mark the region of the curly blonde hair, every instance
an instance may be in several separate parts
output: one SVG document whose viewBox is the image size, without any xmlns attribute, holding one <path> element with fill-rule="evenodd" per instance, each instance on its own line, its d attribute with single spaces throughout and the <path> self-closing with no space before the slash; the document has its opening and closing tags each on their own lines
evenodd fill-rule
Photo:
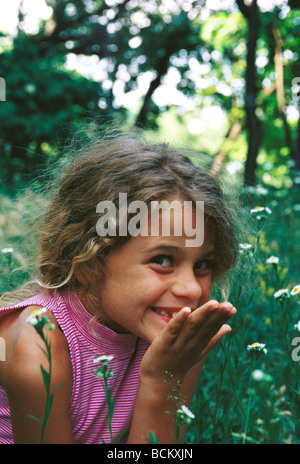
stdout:
<svg viewBox="0 0 300 464">
<path fill-rule="evenodd" d="M 128 203 L 139 199 L 149 205 L 151 201 L 161 201 L 176 196 L 193 202 L 204 201 L 204 217 L 209 231 L 213 231 L 215 244 L 216 264 L 213 270 L 213 280 L 217 280 L 236 264 L 238 256 L 238 242 L 235 230 L 234 210 L 215 177 L 197 163 L 193 164 L 188 156 L 182 154 L 166 144 L 149 144 L 139 135 L 119 135 L 106 137 L 87 144 L 78 150 L 76 156 L 65 157 L 56 171 L 56 179 L 51 190 L 49 204 L 44 216 L 38 235 L 38 252 L 37 267 L 39 275 L 37 280 L 40 286 L 51 292 L 67 289 L 92 294 L 92 289 L 99 286 L 105 275 L 105 262 L 109 252 L 125 243 L 131 236 L 99 237 L 95 227 L 99 216 L 96 211 L 97 203 L 104 200 L 113 202 L 118 209 L 118 196 L 120 192 L 127 193 Z M 88 274 L 89 280 L 84 279 Z"/>
</svg>

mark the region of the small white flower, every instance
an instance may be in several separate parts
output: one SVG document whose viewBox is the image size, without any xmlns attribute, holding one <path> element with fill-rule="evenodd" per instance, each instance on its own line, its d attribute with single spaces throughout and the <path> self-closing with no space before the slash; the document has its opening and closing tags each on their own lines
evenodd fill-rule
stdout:
<svg viewBox="0 0 300 464">
<path fill-rule="evenodd" d="M 265 383 L 269 383 L 273 382 L 273 377 L 260 369 L 255 369 L 252 373 L 251 375 L 253 380 L 259 382 L 263 381 Z"/>
<path fill-rule="evenodd" d="M 112 355 L 103 355 L 99 357 L 98 357 L 93 360 L 94 363 L 105 362 L 109 362 L 114 359 L 114 356 Z"/>
<path fill-rule="evenodd" d="M 279 262 L 279 258 L 274 256 L 272 256 L 266 260 L 266 263 L 278 264 Z"/>
<path fill-rule="evenodd" d="M 26 322 L 33 326 L 37 325 L 39 321 L 39 316 L 47 312 L 47 310 L 46 308 L 42 308 L 40 309 L 39 309 L 32 311 L 28 318 L 27 317 Z"/>
<path fill-rule="evenodd" d="M 251 244 L 243 243 L 244 244 L 240 243 L 239 245 L 240 249 L 244 250 L 251 249 L 252 247 L 252 245 Z"/>
<path fill-rule="evenodd" d="M 180 409 L 177 410 L 177 415 L 178 419 L 182 424 L 182 421 L 187 424 L 190 424 L 191 422 L 195 417 L 195 415 L 184 405 L 182 405 Z"/>
<path fill-rule="evenodd" d="M 265 348 L 265 344 L 256 342 L 252 343 L 251 345 L 247 345 L 247 350 L 254 350 L 263 349 Z"/>
<path fill-rule="evenodd" d="M 262 207 L 256 206 L 256 207 L 250 210 L 251 215 L 252 214 L 255 214 L 259 212 L 261 212 L 265 209 Z"/>
<path fill-rule="evenodd" d="M 300 292 L 300 285 L 295 285 L 297 286 L 293 287 L 293 289 L 292 289 L 290 294 L 293 295 L 299 294 Z"/>
<path fill-rule="evenodd" d="M 4 248 L 0 251 L 5 254 L 8 253 L 13 253 L 14 249 L 10 247 L 5 247 L 7 248 Z"/>
<path fill-rule="evenodd" d="M 240 243 L 239 246 L 239 253 L 241 254 L 245 254 L 251 256 L 253 256 L 252 249 L 252 245 L 247 243 Z"/>
<path fill-rule="evenodd" d="M 274 295 L 273 295 L 275 299 L 278 299 L 289 298 L 290 296 L 288 289 L 284 288 L 286 289 L 281 289 L 274 293 Z"/>
<path fill-rule="evenodd" d="M 263 379 L 264 377 L 264 372 L 262 370 L 258 369 L 257 369 L 252 372 L 252 378 L 257 381 L 259 381 Z"/>
<path fill-rule="evenodd" d="M 191 419 L 194 419 L 195 417 L 195 416 L 189 409 L 189 408 L 184 405 L 182 405 L 181 408 L 182 412 L 188 417 Z"/>
<path fill-rule="evenodd" d="M 300 319 L 297 324 L 294 325 L 294 328 L 298 330 L 300 333 Z"/>
<path fill-rule="evenodd" d="M 271 209 L 267 207 L 256 206 L 256 207 L 250 210 L 251 215 L 255 215 L 256 219 L 259 221 L 262 219 L 266 219 L 266 217 L 272 213 Z"/>
<path fill-rule="evenodd" d="M 253 353 L 258 354 L 267 354 L 267 349 L 265 348 L 265 344 L 256 342 L 249 345 L 247 345 L 247 350 Z"/>
</svg>

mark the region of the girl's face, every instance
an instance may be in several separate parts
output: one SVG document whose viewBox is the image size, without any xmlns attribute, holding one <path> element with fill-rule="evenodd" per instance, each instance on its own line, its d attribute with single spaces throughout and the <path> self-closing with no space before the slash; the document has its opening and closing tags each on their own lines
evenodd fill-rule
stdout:
<svg viewBox="0 0 300 464">
<path fill-rule="evenodd" d="M 172 235 L 176 224 L 176 217 L 172 217 L 170 236 L 141 236 L 133 237 L 121 247 L 111 252 L 107 257 L 105 277 L 100 296 L 101 302 L 99 320 L 118 333 L 133 333 L 151 344 L 175 313 L 185 306 L 195 309 L 210 299 L 212 281 L 211 276 L 214 263 L 214 245 L 207 233 L 204 233 L 204 241 L 201 247 L 186 247 L 185 243 L 187 238 L 184 234 L 180 236 Z"/>
</svg>

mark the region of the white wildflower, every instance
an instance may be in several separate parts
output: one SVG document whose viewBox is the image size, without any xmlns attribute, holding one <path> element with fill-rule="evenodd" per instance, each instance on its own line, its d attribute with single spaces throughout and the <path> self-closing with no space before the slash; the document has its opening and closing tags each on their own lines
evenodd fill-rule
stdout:
<svg viewBox="0 0 300 464">
<path fill-rule="evenodd" d="M 269 383 L 273 382 L 273 377 L 260 369 L 255 369 L 252 373 L 251 375 L 253 380 L 259 382 Z"/>
<path fill-rule="evenodd" d="M 5 248 L 4 248 L 0 251 L 5 254 L 13 253 L 14 249 L 11 247 L 7 247 Z"/>
<path fill-rule="evenodd" d="M 297 324 L 294 325 L 294 328 L 298 330 L 300 333 L 300 319 Z"/>
<path fill-rule="evenodd" d="M 189 408 L 184 405 L 182 405 L 181 408 L 182 412 L 188 417 L 191 419 L 194 419 L 195 417 L 195 416 L 189 409 Z"/>
<path fill-rule="evenodd" d="M 105 362 L 109 362 L 113 360 L 114 358 L 114 356 L 112 355 L 103 355 L 99 357 L 98 357 L 93 360 L 94 363 L 98 363 L 100 362 L 104 363 Z"/>
<path fill-rule="evenodd" d="M 256 342 L 249 345 L 247 345 L 247 350 L 252 353 L 257 354 L 267 354 L 267 349 L 265 348 L 265 344 Z"/>
<path fill-rule="evenodd" d="M 45 308 L 40 308 L 42 309 L 37 309 L 31 312 L 31 313 L 27 319 L 26 317 L 26 322 L 33 326 L 37 325 L 39 322 L 39 316 L 47 312 L 47 309 Z"/>
<path fill-rule="evenodd" d="M 242 243 L 244 244 L 239 244 L 240 249 L 244 250 L 251 249 L 252 247 L 252 245 L 247 243 Z"/>
<path fill-rule="evenodd" d="M 241 254 L 245 254 L 251 256 L 253 256 L 252 249 L 252 245 L 247 243 L 240 243 L 239 246 L 239 253 Z"/>
<path fill-rule="evenodd" d="M 190 424 L 191 422 L 195 417 L 195 415 L 184 405 L 182 405 L 180 409 L 177 410 L 177 416 L 179 423 L 180 424 L 184 423 L 186 424 Z"/>
<path fill-rule="evenodd" d="M 300 285 L 297 285 L 292 288 L 294 289 L 292 289 L 290 294 L 293 295 L 299 294 L 300 292 Z"/>
<path fill-rule="evenodd" d="M 255 369 L 252 373 L 252 378 L 257 381 L 263 380 L 264 376 L 264 372 L 263 371 L 259 369 Z"/>
<path fill-rule="evenodd" d="M 269 257 L 266 261 L 266 263 L 271 264 L 278 264 L 279 262 L 279 258 L 274 256 Z"/>
<path fill-rule="evenodd" d="M 275 299 L 277 299 L 281 300 L 285 298 L 289 298 L 290 296 L 288 289 L 284 288 L 286 289 L 281 289 L 274 293 L 274 295 L 273 295 Z"/>
<path fill-rule="evenodd" d="M 259 212 L 261 212 L 265 209 L 262 207 L 256 206 L 255 208 L 250 210 L 250 212 L 251 214 L 255 214 Z"/>
<path fill-rule="evenodd" d="M 268 215 L 272 214 L 272 212 L 270 208 L 266 207 L 257 206 L 249 211 L 253 216 L 254 214 L 256 218 L 259 222 L 261 219 L 265 219 L 269 216 Z"/>
</svg>

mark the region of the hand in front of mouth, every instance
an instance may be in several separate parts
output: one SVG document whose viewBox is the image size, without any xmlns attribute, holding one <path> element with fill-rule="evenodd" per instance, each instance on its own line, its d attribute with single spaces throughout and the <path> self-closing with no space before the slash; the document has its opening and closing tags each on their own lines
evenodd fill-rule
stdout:
<svg viewBox="0 0 300 464">
<path fill-rule="evenodd" d="M 146 380 L 165 380 L 165 372 L 171 372 L 175 378 L 182 379 L 188 370 L 203 358 L 211 349 L 215 347 L 226 333 L 230 332 L 231 328 L 226 322 L 237 312 L 231 303 L 227 302 L 220 303 L 214 299 L 209 301 L 193 311 L 187 307 L 182 308 L 169 322 L 155 339 L 145 354 L 140 367 L 140 378 Z"/>
</svg>

